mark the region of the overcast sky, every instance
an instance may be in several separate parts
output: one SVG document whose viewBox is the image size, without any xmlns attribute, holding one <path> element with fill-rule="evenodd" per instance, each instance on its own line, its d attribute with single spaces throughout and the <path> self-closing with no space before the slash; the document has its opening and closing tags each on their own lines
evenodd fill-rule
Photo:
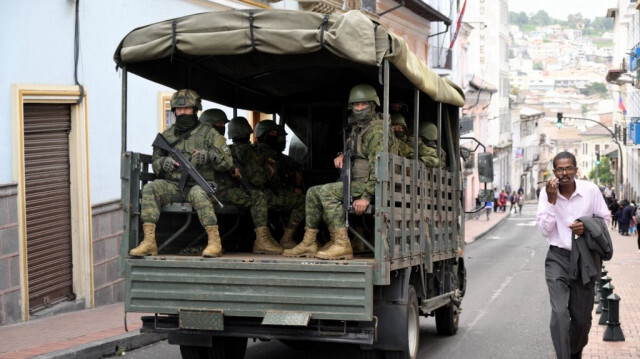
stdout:
<svg viewBox="0 0 640 359">
<path fill-rule="evenodd" d="M 602 17 L 606 16 L 607 9 L 616 6 L 618 0 L 508 0 L 509 11 L 515 12 L 536 13 L 540 10 L 546 11 L 552 18 L 556 18 L 562 20 L 566 20 L 569 14 L 581 13 L 584 17 L 592 19 L 596 17 Z"/>
</svg>

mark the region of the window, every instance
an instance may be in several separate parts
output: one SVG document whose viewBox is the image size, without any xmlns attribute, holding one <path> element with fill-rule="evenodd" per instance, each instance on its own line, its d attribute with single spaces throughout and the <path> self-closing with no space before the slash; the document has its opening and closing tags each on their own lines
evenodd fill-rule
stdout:
<svg viewBox="0 0 640 359">
<path fill-rule="evenodd" d="M 173 93 L 165 92 L 160 92 L 158 101 L 159 105 L 159 123 L 158 128 L 161 133 L 175 123 L 175 116 L 171 109 L 170 101 Z"/>
</svg>

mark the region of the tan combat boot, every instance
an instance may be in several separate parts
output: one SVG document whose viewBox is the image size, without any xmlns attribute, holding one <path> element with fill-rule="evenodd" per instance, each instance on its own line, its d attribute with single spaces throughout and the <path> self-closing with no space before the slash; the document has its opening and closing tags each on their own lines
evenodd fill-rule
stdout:
<svg viewBox="0 0 640 359">
<path fill-rule="evenodd" d="M 320 230 L 315 229 L 305 228 L 305 233 L 302 242 L 293 248 L 284 250 L 283 255 L 287 257 L 306 257 L 310 258 L 314 257 L 318 249 L 316 241 L 316 237 L 319 231 Z"/>
<path fill-rule="evenodd" d="M 330 228 L 329 227 L 330 236 L 330 240 L 317 250 L 320 251 L 325 251 L 329 249 L 335 242 L 335 230 Z"/>
<path fill-rule="evenodd" d="M 334 260 L 349 260 L 353 258 L 353 252 L 350 241 L 348 235 L 347 228 L 342 227 L 335 230 L 335 242 L 330 248 L 325 251 L 320 251 L 316 253 L 316 258 Z"/>
<path fill-rule="evenodd" d="M 269 232 L 267 227 L 255 227 L 256 239 L 254 243 L 253 249 L 253 253 L 260 254 L 280 254 L 283 252 L 284 248 L 274 240 L 270 242 L 269 236 Z"/>
<path fill-rule="evenodd" d="M 219 234 L 218 225 L 212 226 L 206 226 L 205 229 L 208 236 L 208 243 L 207 247 L 203 250 L 202 255 L 204 257 L 217 257 L 221 256 L 222 249 L 221 244 L 221 239 Z"/>
<path fill-rule="evenodd" d="M 294 248 L 297 244 L 298 243 L 294 241 L 293 237 L 296 231 L 297 230 L 293 229 L 285 228 L 283 235 L 279 243 L 283 248 L 288 249 Z"/>
<path fill-rule="evenodd" d="M 144 256 L 151 255 L 155 256 L 158 252 L 155 237 L 155 231 L 156 225 L 153 223 L 143 223 L 143 227 L 144 237 L 143 241 L 135 248 L 130 250 L 130 255 L 133 256 L 143 257 Z"/>
</svg>

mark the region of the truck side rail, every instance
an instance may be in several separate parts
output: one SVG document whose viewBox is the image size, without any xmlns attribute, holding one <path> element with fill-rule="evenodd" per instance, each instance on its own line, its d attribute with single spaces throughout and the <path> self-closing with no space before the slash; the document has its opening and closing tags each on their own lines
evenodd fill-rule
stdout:
<svg viewBox="0 0 640 359">
<path fill-rule="evenodd" d="M 384 152 L 377 154 L 376 165 L 376 174 L 375 241 L 375 257 L 378 264 L 374 272 L 374 285 L 390 285 L 390 271 L 422 264 L 430 273 L 434 262 L 456 257 L 458 253 L 460 231 L 455 214 L 455 203 L 458 184 L 452 173 L 444 169 L 428 168 L 420 161 L 413 177 L 414 160 Z"/>
</svg>

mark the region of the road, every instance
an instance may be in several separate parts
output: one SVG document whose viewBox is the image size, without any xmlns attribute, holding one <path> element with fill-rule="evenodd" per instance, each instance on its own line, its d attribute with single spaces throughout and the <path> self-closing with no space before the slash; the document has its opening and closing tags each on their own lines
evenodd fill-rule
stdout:
<svg viewBox="0 0 640 359">
<path fill-rule="evenodd" d="M 523 215 L 513 215 L 485 236 L 466 246 L 465 257 L 468 273 L 468 288 L 463 302 L 458 333 L 454 336 L 446 337 L 436 335 L 434 318 L 422 318 L 419 358 L 463 358 L 486 359 L 512 358 L 527 359 L 555 358 L 554 351 L 548 331 L 548 326 L 550 311 L 546 286 L 544 280 L 544 260 L 547 249 L 546 243 L 535 227 L 535 205 L 525 205 Z M 246 359 L 296 359 L 357 358 L 352 346 L 318 345 L 303 351 L 297 351 L 277 341 L 249 343 Z M 160 342 L 156 344 L 127 353 L 122 357 L 133 359 L 180 359 L 179 347 Z"/>
</svg>

